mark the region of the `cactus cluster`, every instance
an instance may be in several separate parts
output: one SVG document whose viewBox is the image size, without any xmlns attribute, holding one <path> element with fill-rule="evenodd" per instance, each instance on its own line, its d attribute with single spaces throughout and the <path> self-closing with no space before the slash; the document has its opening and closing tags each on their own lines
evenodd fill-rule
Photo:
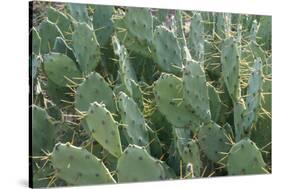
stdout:
<svg viewBox="0 0 281 189">
<path fill-rule="evenodd" d="M 34 187 L 83 185 L 195 178 L 214 176 L 257 174 L 271 173 L 271 77 L 271 17 L 265 16 L 152 9 L 97 5 L 75 4 L 69 3 L 59 7 L 48 6 L 44 19 L 30 29 L 32 48 L 30 54 L 30 77 L 32 81 L 32 144 L 30 164 L 33 177 L 31 184 Z"/>
</svg>

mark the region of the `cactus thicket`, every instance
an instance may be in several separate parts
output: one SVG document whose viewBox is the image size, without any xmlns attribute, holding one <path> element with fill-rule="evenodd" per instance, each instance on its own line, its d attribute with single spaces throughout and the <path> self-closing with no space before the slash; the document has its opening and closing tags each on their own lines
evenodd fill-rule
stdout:
<svg viewBox="0 0 281 189">
<path fill-rule="evenodd" d="M 30 56 L 30 75 L 32 79 L 32 148 L 30 156 L 33 178 L 32 187 L 67 186 L 179 179 L 187 179 L 214 176 L 258 174 L 271 173 L 271 82 L 272 78 L 271 45 L 271 16 L 266 16 L 200 12 L 178 10 L 174 11 L 145 8 L 64 3 L 59 6 L 47 6 L 45 17 L 29 29 L 32 46 Z"/>
</svg>

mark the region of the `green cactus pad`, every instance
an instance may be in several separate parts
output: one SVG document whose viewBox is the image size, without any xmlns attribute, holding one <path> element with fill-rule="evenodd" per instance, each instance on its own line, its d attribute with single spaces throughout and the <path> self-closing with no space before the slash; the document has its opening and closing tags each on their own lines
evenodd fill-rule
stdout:
<svg viewBox="0 0 281 189">
<path fill-rule="evenodd" d="M 214 122 L 216 122 L 218 121 L 220 116 L 221 116 L 221 108 L 222 104 L 220 103 L 222 103 L 218 92 L 217 91 L 215 87 L 209 84 L 208 83 L 208 88 L 209 102 L 210 106 L 211 118 Z"/>
<path fill-rule="evenodd" d="M 126 15 L 124 19 L 126 25 L 128 29 L 128 32 L 132 34 L 134 36 L 140 41 L 144 41 L 149 42 L 152 40 L 153 22 L 152 16 L 148 9 L 142 8 L 137 8 L 132 7 L 128 8 Z"/>
<path fill-rule="evenodd" d="M 200 128 L 198 135 L 198 139 L 201 150 L 203 151 L 208 158 L 214 162 L 217 162 L 223 158 L 225 156 L 221 153 L 227 153 L 232 145 L 228 144 L 230 143 L 227 138 L 227 134 L 224 128 L 220 126 L 213 122 L 209 123 L 204 125 Z"/>
<path fill-rule="evenodd" d="M 204 64 L 203 59 L 204 61 L 204 26 L 202 18 L 200 13 L 194 13 L 191 20 L 189 36 L 188 40 L 189 44 L 189 48 L 191 51 L 191 55 L 193 59 L 198 61 L 200 64 Z"/>
<path fill-rule="evenodd" d="M 32 140 L 34 141 L 32 144 L 32 155 L 35 156 L 42 155 L 44 154 L 42 150 L 47 151 L 51 151 L 53 147 L 55 140 L 55 127 L 51 120 L 50 116 L 48 114 L 45 109 L 43 109 L 35 105 L 32 105 Z"/>
<path fill-rule="evenodd" d="M 150 156 L 148 152 L 145 149 L 135 145 L 129 145 L 118 160 L 117 167 L 118 182 L 122 183 L 123 182 L 130 182 L 151 181 L 166 179 L 164 178 L 166 177 L 163 166 L 161 165 L 161 161 L 154 158 Z"/>
<path fill-rule="evenodd" d="M 67 3 L 66 8 L 67 6 L 67 9 L 72 17 L 73 18 L 78 22 L 83 22 L 88 23 L 90 20 L 87 9 L 87 5 L 85 4 L 71 3 Z"/>
<path fill-rule="evenodd" d="M 77 68 L 75 62 L 70 58 L 64 54 L 51 52 L 53 53 L 46 54 L 43 61 L 44 69 L 49 79 L 53 82 L 59 86 L 66 87 L 68 83 L 70 83 L 69 79 L 73 81 L 73 78 L 77 78 L 81 77 L 81 73 L 80 72 Z"/>
<path fill-rule="evenodd" d="M 191 55 L 189 49 L 188 50 L 185 36 L 184 26 L 183 23 L 182 12 L 181 10 L 177 10 L 175 14 L 175 30 L 176 36 L 178 40 L 181 50 L 182 59 L 183 59 L 185 65 L 185 61 L 193 59 L 191 57 Z"/>
<path fill-rule="evenodd" d="M 39 35 L 41 36 L 41 54 L 45 54 L 50 52 L 52 49 L 53 48 L 56 37 L 61 36 L 59 37 L 63 37 L 63 35 L 62 33 L 56 24 L 49 21 L 50 20 L 45 20 L 40 23 L 38 31 L 39 31 Z"/>
<path fill-rule="evenodd" d="M 170 72 L 175 74 L 179 74 L 181 71 L 183 61 L 182 59 L 181 50 L 175 34 L 163 26 L 159 26 L 154 30 L 153 44 L 155 51 L 155 61 L 162 70 L 166 72 Z"/>
<path fill-rule="evenodd" d="M 181 143 L 180 140 L 178 140 L 177 145 L 178 150 L 182 159 L 185 164 L 192 164 L 193 170 L 193 175 L 196 177 L 200 177 L 200 170 L 202 166 L 202 163 L 200 159 L 200 151 L 196 141 L 192 140 L 186 143 Z"/>
<path fill-rule="evenodd" d="M 244 101 L 241 97 L 239 100 L 233 103 L 233 112 L 234 116 L 235 134 L 235 140 L 238 141 L 246 134 L 246 135 L 249 133 L 245 133 L 245 131 L 243 129 L 244 115 L 244 111 L 245 113 L 246 107 Z"/>
<path fill-rule="evenodd" d="M 66 39 L 70 40 L 71 38 L 72 24 L 69 18 L 62 12 L 52 7 L 49 7 L 47 11 L 47 16 L 48 20 L 49 20 L 57 25 L 60 30 Z"/>
<path fill-rule="evenodd" d="M 202 119 L 202 121 L 206 122 L 210 121 L 211 117 L 209 102 L 208 90 L 207 85 L 206 78 L 204 70 L 199 63 L 198 63 L 194 61 L 187 61 L 186 65 L 183 69 L 183 96 L 185 103 L 189 105 L 198 117 Z"/>
<path fill-rule="evenodd" d="M 34 55 L 38 55 L 40 54 L 41 44 L 41 38 L 37 30 L 33 27 L 31 30 L 32 42 L 32 53 L 36 54 Z"/>
<path fill-rule="evenodd" d="M 101 46 L 106 46 L 107 44 L 110 40 L 110 38 L 113 32 L 113 23 L 111 19 L 114 9 L 114 7 L 112 6 L 96 5 L 95 7 L 95 11 L 93 17 L 93 25 L 96 31 L 95 30 L 96 36 L 98 41 Z"/>
<path fill-rule="evenodd" d="M 263 49 L 267 50 L 271 49 L 272 41 L 272 17 L 270 16 L 262 16 L 259 21 L 259 29 L 257 35 L 258 39 L 257 40 L 258 44 L 263 44 Z"/>
<path fill-rule="evenodd" d="M 55 146 L 51 155 L 51 160 L 52 164 L 56 171 L 57 176 L 65 181 L 69 184 L 78 186 L 81 185 L 102 184 L 111 183 L 115 183 L 115 181 L 112 177 L 109 171 L 105 166 L 102 161 L 92 154 L 85 149 L 71 145 L 70 143 L 63 144 L 59 143 L 55 145 Z"/>
<path fill-rule="evenodd" d="M 75 108 L 76 108 L 80 111 L 88 111 L 90 104 L 96 101 L 96 102 L 105 104 L 106 108 L 111 112 L 115 112 L 116 110 L 115 104 L 113 100 L 115 96 L 112 90 L 109 85 L 100 74 L 94 72 L 89 75 L 86 78 L 79 86 L 76 91 L 75 96 Z"/>
<path fill-rule="evenodd" d="M 143 116 L 137 105 L 132 98 L 128 96 L 124 93 L 120 91 L 118 98 L 118 105 L 122 119 L 122 123 L 125 124 L 125 129 L 128 139 L 127 139 L 131 144 L 135 144 L 139 146 L 144 146 L 148 145 L 149 141 L 149 137 L 148 132 L 147 125 Z"/>
<path fill-rule="evenodd" d="M 159 110 L 174 127 L 181 127 L 190 128 L 194 133 L 198 129 L 200 122 L 199 120 L 186 104 L 184 104 L 182 97 L 182 80 L 172 74 L 162 73 L 160 77 L 154 84 L 154 92 L 155 96 L 156 104 Z"/>
<path fill-rule="evenodd" d="M 264 150 L 269 151 L 271 150 L 271 145 L 269 145 L 271 142 L 272 134 L 272 122 L 271 117 L 264 115 L 266 116 L 259 116 L 258 120 L 252 130 L 251 134 L 251 138 L 257 145 L 257 146 L 261 148 L 268 145 Z M 272 81 L 270 80 L 264 80 L 263 87 L 263 92 L 265 93 L 269 93 L 266 95 L 264 95 L 264 99 L 262 101 L 262 106 L 267 112 L 272 113 L 272 94 L 271 96 L 272 88 Z"/>
<path fill-rule="evenodd" d="M 245 130 L 249 130 L 256 121 L 257 121 L 262 98 L 262 86 L 263 82 L 262 63 L 260 57 L 259 59 L 255 60 L 254 64 L 253 65 L 251 75 L 249 79 L 248 84 L 246 99 L 245 104 L 246 102 L 246 107 L 245 118 L 243 124 L 244 131 Z"/>
<path fill-rule="evenodd" d="M 57 37 L 55 40 L 54 46 L 52 51 L 54 52 L 61 53 L 66 55 L 73 60 L 77 66 L 77 67 L 78 69 L 78 65 L 76 64 L 76 60 L 75 55 L 74 55 L 72 50 L 65 41 L 62 37 Z"/>
<path fill-rule="evenodd" d="M 94 29 L 85 23 L 77 23 L 74 28 L 74 32 L 72 36 L 72 39 L 73 51 L 78 62 L 80 68 L 84 74 L 88 74 L 93 71 L 97 66 L 101 59 L 100 54 L 99 44 L 98 43 L 95 34 Z"/>
<path fill-rule="evenodd" d="M 236 175 L 257 174 L 263 174 L 267 173 L 266 169 L 265 168 L 266 165 L 264 161 L 261 153 L 256 144 L 249 139 L 243 139 L 240 141 L 232 146 L 228 155 L 226 167 L 229 175 Z"/>
<path fill-rule="evenodd" d="M 240 56 L 238 52 L 237 45 L 232 37 L 225 39 L 222 45 L 221 57 L 222 69 L 222 75 L 226 85 L 229 93 L 233 101 L 237 101 L 240 98 L 241 94 L 240 83 L 239 79 L 240 77 L 239 72 L 240 66 Z"/>
<path fill-rule="evenodd" d="M 72 92 L 68 87 L 63 87 L 56 84 L 50 80 L 49 79 L 44 87 L 48 96 L 54 103 L 60 107 L 64 107 L 65 105 L 64 101 L 72 102 L 73 101 L 73 97 L 68 94 Z"/>
<path fill-rule="evenodd" d="M 231 15 L 228 13 L 217 13 L 215 17 L 216 22 L 215 25 L 215 31 L 218 36 L 220 39 L 224 39 L 228 37 L 230 33 L 229 33 L 231 30 Z"/>
<path fill-rule="evenodd" d="M 89 109 L 85 118 L 87 125 L 87 127 L 90 131 L 94 139 L 104 147 L 107 151 L 113 155 L 113 156 L 118 157 L 120 156 L 122 152 L 120 138 L 118 127 L 118 123 L 113 118 L 111 113 L 107 110 L 103 104 L 100 104 L 96 102 L 95 102 L 91 104 Z"/>
<path fill-rule="evenodd" d="M 121 79 L 122 82 L 128 92 L 130 96 L 133 96 L 133 86 L 135 84 L 131 82 L 134 82 L 136 79 L 137 81 L 135 71 L 133 68 L 131 63 L 129 59 L 129 56 L 126 49 L 123 45 L 120 45 L 119 41 L 116 36 L 113 36 L 112 39 L 113 48 L 116 55 L 119 56 L 119 71 Z"/>
</svg>

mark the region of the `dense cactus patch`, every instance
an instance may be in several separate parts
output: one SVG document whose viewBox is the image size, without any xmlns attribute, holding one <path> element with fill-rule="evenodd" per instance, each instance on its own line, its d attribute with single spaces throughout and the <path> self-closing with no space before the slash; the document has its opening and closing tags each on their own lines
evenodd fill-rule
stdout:
<svg viewBox="0 0 281 189">
<path fill-rule="evenodd" d="M 196 178 L 212 176 L 258 174 L 271 173 L 271 17 L 265 16 L 166 10 L 79 4 L 64 4 L 58 8 L 49 6 L 43 19 L 30 29 L 32 48 L 30 54 L 30 78 L 32 82 L 32 123 L 31 127 L 32 137 L 31 162 L 33 179 L 32 183 L 33 187 L 64 186 L 115 183 Z"/>
</svg>

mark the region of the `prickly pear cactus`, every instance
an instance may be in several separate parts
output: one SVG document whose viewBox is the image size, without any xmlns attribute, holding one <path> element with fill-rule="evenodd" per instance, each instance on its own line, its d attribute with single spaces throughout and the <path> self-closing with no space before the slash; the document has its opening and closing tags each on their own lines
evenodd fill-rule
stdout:
<svg viewBox="0 0 281 189">
<path fill-rule="evenodd" d="M 157 63 L 162 70 L 166 72 L 175 73 L 180 73 L 182 65 L 182 58 L 180 46 L 174 33 L 170 31 L 165 27 L 161 26 L 158 26 L 155 30 L 154 32 L 153 43 L 155 51 L 155 56 L 154 54 Z"/>
<path fill-rule="evenodd" d="M 228 154 L 227 159 L 227 163 L 226 165 L 229 175 L 236 175 L 255 174 L 260 174 L 269 172 L 266 169 L 266 165 L 263 159 L 261 152 L 254 142 L 249 139 L 244 139 L 233 145 Z"/>
<path fill-rule="evenodd" d="M 71 58 L 64 54 L 58 53 L 49 53 L 44 56 L 44 62 L 43 60 L 44 69 L 49 79 L 53 82 L 59 86 L 64 87 L 73 80 L 73 78 L 81 77 L 81 74 L 76 65 Z"/>
<path fill-rule="evenodd" d="M 201 149 L 206 155 L 208 158 L 214 162 L 218 162 L 220 160 L 224 157 L 224 153 L 228 152 L 231 146 L 230 147 L 230 142 L 227 136 L 225 129 L 222 127 L 213 122 L 209 122 L 211 123 L 205 125 L 200 128 L 198 135 L 199 144 Z"/>
<path fill-rule="evenodd" d="M 97 102 L 93 102 L 95 103 L 91 104 L 89 109 L 85 118 L 87 126 L 91 133 L 94 139 L 98 142 L 107 150 L 113 155 L 117 157 L 119 157 L 120 156 L 122 151 L 121 146 L 120 137 L 118 128 L 118 124 L 114 119 L 109 111 L 106 109 L 104 104 L 98 104 Z"/>
<path fill-rule="evenodd" d="M 112 183 L 116 182 L 111 175 L 108 169 L 106 168 L 101 159 L 99 159 L 93 155 L 85 149 L 71 145 L 70 143 L 60 144 L 62 143 L 57 143 L 54 148 L 50 156 L 51 161 L 56 171 L 56 175 L 70 184 L 78 186 L 81 185 L 99 184 Z"/>
<path fill-rule="evenodd" d="M 165 171 L 160 160 L 158 160 L 150 156 L 148 152 L 145 149 L 135 145 L 129 145 L 124 151 L 122 155 L 119 159 L 118 161 L 117 168 L 118 182 L 135 182 L 146 181 L 161 180 L 166 179 Z"/>
<path fill-rule="evenodd" d="M 88 111 L 90 104 L 91 103 L 95 102 L 95 101 L 99 103 L 103 102 L 108 110 L 114 112 L 116 108 L 115 109 L 115 104 L 113 100 L 114 98 L 114 94 L 112 90 L 109 85 L 99 73 L 92 72 L 91 74 L 86 77 L 84 81 L 80 84 L 75 92 L 75 101 L 74 103 L 76 108 L 80 111 Z"/>
<path fill-rule="evenodd" d="M 32 114 L 32 148 L 30 152 L 30 163 L 33 180 L 31 187 L 75 186 L 82 185 L 164 180 L 169 179 L 187 179 L 216 176 L 256 174 L 271 173 L 272 92 L 271 16 L 266 16 L 177 10 L 101 5 L 91 5 L 74 3 L 46 3 L 46 7 L 34 12 L 33 24 L 29 31 L 31 45 L 29 57 L 30 76 L 32 81 L 32 103 L 30 110 Z M 35 9 L 43 4 L 34 1 Z"/>
<path fill-rule="evenodd" d="M 96 38 L 93 28 L 84 22 L 80 23 L 79 22 L 74 25 L 74 32 L 72 36 L 72 40 L 73 50 L 76 58 L 78 62 L 80 68 L 84 74 L 88 74 L 93 71 L 97 66 L 100 60 L 100 53 L 99 44 Z"/>
</svg>

